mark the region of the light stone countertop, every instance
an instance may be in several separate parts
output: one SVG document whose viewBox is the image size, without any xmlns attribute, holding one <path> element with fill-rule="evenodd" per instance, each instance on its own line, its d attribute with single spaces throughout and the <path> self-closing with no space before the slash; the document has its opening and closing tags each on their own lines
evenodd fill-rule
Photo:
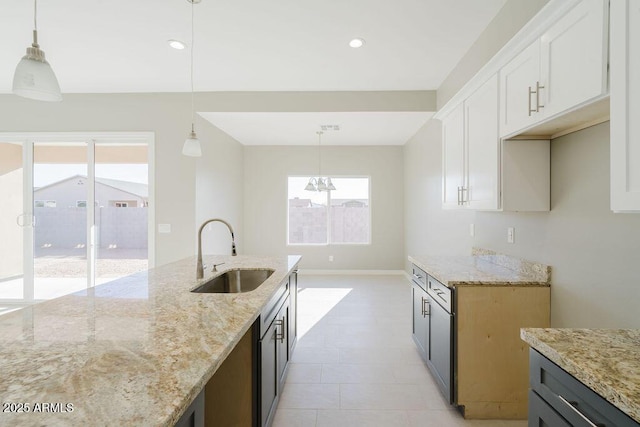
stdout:
<svg viewBox="0 0 640 427">
<path fill-rule="evenodd" d="M 473 255 L 467 256 L 408 256 L 409 261 L 417 266 L 449 288 L 461 286 L 476 286 L 480 285 L 501 286 L 549 286 L 551 268 L 543 264 L 532 262 L 482 249 L 474 248 Z"/>
<path fill-rule="evenodd" d="M 593 390 L 640 424 L 640 329 L 615 330 L 611 329 L 544 329 L 526 328 L 521 330 L 521 338 L 533 348 Z"/>
<path fill-rule="evenodd" d="M 0 403 L 28 403 L 31 413 L 9 413 L 0 411 L 0 425 L 112 426 L 173 426 L 259 315 L 263 307 L 300 261 L 300 256 L 263 257 L 241 256 L 205 256 L 205 264 L 226 262 L 217 268 L 221 272 L 236 268 L 270 268 L 276 270 L 260 287 L 251 292 L 232 294 L 203 294 L 189 292 L 212 275 L 205 270 L 205 280 L 195 281 L 195 256 L 79 292 L 41 303 L 0 316 Z M 45 403 L 73 404 L 73 412 L 34 413 L 34 404 Z"/>
</svg>

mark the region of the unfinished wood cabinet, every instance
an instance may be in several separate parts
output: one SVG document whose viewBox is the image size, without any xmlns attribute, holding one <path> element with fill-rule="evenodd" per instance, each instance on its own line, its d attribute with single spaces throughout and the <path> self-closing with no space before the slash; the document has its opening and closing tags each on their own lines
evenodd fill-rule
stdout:
<svg viewBox="0 0 640 427">
<path fill-rule="evenodd" d="M 455 289 L 455 311 L 454 322 L 456 346 L 454 358 L 456 377 L 454 402 L 462 407 L 465 418 L 474 419 L 526 419 L 528 411 L 529 358 L 528 345 L 520 339 L 520 327 L 549 327 L 550 317 L 550 288 L 541 286 L 483 286 L 460 286 Z"/>
</svg>

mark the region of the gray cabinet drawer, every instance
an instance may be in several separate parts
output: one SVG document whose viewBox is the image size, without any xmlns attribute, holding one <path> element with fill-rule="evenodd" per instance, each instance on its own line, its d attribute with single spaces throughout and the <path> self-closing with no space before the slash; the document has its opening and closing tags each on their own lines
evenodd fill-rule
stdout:
<svg viewBox="0 0 640 427">
<path fill-rule="evenodd" d="M 440 304 L 450 313 L 452 312 L 452 296 L 451 290 L 446 286 L 431 276 L 428 277 L 427 291 L 432 298 Z"/>
<path fill-rule="evenodd" d="M 427 274 L 425 271 L 414 265 L 412 265 L 412 280 L 417 284 L 424 290 L 426 291 L 427 289 Z"/>
<path fill-rule="evenodd" d="M 639 427 L 639 424 L 599 395 L 535 350 L 530 349 L 530 383 L 532 390 L 543 399 L 561 416 L 572 426 L 579 427 L 591 427 L 595 425 L 601 427 Z M 532 409 L 530 405 L 530 426 L 532 415 Z"/>
<path fill-rule="evenodd" d="M 529 392 L 529 413 L 530 411 L 528 427 L 573 427 L 562 417 L 536 393 L 532 389 Z"/>
</svg>

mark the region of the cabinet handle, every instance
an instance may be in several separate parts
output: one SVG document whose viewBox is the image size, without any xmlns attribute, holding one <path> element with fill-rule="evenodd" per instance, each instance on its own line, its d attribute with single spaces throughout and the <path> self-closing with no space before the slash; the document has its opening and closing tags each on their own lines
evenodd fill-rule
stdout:
<svg viewBox="0 0 640 427">
<path fill-rule="evenodd" d="M 457 190 L 458 190 L 458 205 L 464 205 L 464 204 L 466 201 L 464 196 L 466 191 L 468 191 L 468 189 L 463 186 L 459 186 Z"/>
<path fill-rule="evenodd" d="M 530 85 L 528 88 L 528 104 L 529 116 L 531 116 L 533 112 L 538 113 L 540 110 L 540 108 L 544 108 L 544 105 L 540 105 L 540 89 L 544 89 L 545 87 L 546 86 L 541 86 L 539 81 L 537 81 L 536 84 L 536 90 L 534 91 Z M 535 109 L 531 109 L 531 105 L 532 95 L 536 93 L 536 104 Z"/>
<path fill-rule="evenodd" d="M 280 340 L 281 343 L 284 343 L 285 334 L 284 325 L 284 319 L 276 319 L 275 322 L 276 327 L 280 327 L 281 333 L 278 333 L 278 331 L 276 328 L 276 340 Z"/>
<path fill-rule="evenodd" d="M 576 408 L 577 404 L 576 402 L 571 402 L 566 400 L 563 396 L 559 395 L 558 394 L 558 398 L 567 406 L 574 412 L 578 415 L 591 427 L 606 427 L 605 424 L 599 423 L 594 423 L 588 418 L 580 411 Z"/>
<path fill-rule="evenodd" d="M 416 279 L 421 280 L 423 277 L 421 275 L 414 273 L 413 272 L 413 277 Z"/>
<path fill-rule="evenodd" d="M 539 111 L 540 108 L 544 108 L 544 105 L 540 105 L 540 89 L 546 88 L 543 86 L 541 86 L 539 81 L 537 81 L 536 84 L 536 112 L 540 112 Z"/>
<path fill-rule="evenodd" d="M 422 316 L 425 317 L 429 316 L 430 314 L 430 304 L 428 300 L 423 297 L 422 298 Z"/>
<path fill-rule="evenodd" d="M 528 115 L 531 116 L 533 112 L 537 112 L 537 106 L 536 109 L 532 109 L 531 106 L 532 94 L 536 93 L 536 91 L 533 91 L 531 86 L 529 86 L 528 89 Z"/>
</svg>

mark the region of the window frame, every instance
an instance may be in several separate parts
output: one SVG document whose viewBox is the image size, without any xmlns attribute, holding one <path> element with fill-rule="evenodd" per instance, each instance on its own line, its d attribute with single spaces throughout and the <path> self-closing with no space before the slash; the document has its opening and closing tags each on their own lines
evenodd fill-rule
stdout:
<svg viewBox="0 0 640 427">
<path fill-rule="evenodd" d="M 286 246 L 290 246 L 294 247 L 301 246 L 311 247 L 316 246 L 363 246 L 372 245 L 372 232 L 373 228 L 372 219 L 372 199 L 371 195 L 372 191 L 372 177 L 369 175 L 330 175 L 332 179 L 368 179 L 368 192 L 367 196 L 369 212 L 368 213 L 368 222 L 369 226 L 367 242 L 331 242 L 332 229 L 331 224 L 331 191 L 327 191 L 327 204 L 326 208 L 327 216 L 327 243 L 293 243 L 289 242 L 290 232 L 289 178 L 304 178 L 308 181 L 311 177 L 316 179 L 317 175 L 295 175 L 287 175 L 286 208 Z M 327 178 L 323 174 L 322 178 Z"/>
</svg>

